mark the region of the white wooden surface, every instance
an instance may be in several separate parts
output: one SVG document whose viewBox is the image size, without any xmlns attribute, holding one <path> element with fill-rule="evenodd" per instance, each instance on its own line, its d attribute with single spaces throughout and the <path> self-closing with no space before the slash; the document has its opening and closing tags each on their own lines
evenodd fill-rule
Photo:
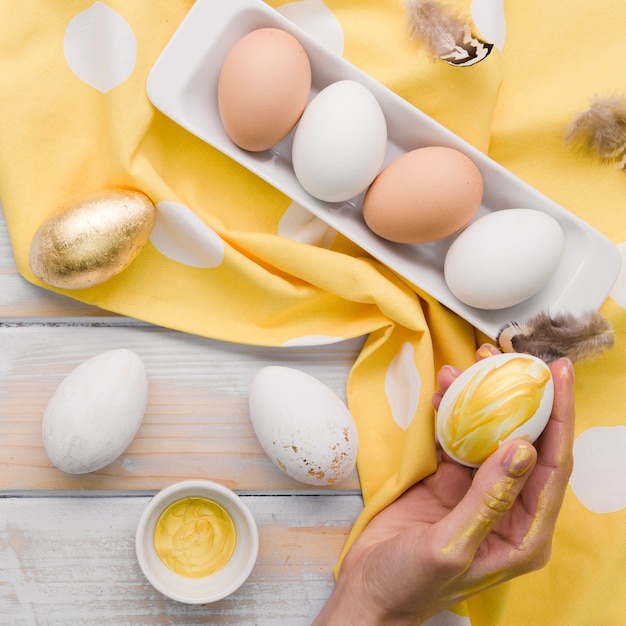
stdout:
<svg viewBox="0 0 626 626">
<path fill-rule="evenodd" d="M 191 336 L 116 316 L 29 284 L 17 274 L 0 206 L 0 624 L 22 625 L 127 624 L 309 624 L 332 590 L 332 569 L 362 505 L 356 472 L 343 483 L 321 490 L 294 482 L 275 468 L 260 448 L 249 423 L 247 393 L 252 376 L 263 365 L 282 364 L 309 372 L 345 398 L 346 377 L 363 343 L 359 339 L 323 347 L 274 349 L 230 344 Z M 170 601 L 150 586 L 136 562 L 134 550 L 135 524 L 153 492 L 185 478 L 206 478 L 220 482 L 242 495 L 260 527 L 260 559 L 247 582 L 233 595 L 212 605 L 192 606 Z M 139 433 L 124 455 L 109 467 L 85 476 L 67 476 L 49 464 L 41 445 L 41 417 L 47 401 L 62 378 L 91 355 L 116 347 L 132 348 L 145 360 L 151 385 L 148 408 Z"/>
</svg>

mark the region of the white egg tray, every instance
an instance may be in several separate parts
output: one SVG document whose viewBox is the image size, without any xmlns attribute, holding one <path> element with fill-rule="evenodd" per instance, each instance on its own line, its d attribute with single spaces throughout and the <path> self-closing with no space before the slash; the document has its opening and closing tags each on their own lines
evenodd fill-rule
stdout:
<svg viewBox="0 0 626 626">
<path fill-rule="evenodd" d="M 609 293 L 620 271 L 621 257 L 615 245 L 593 228 L 518 178 L 484 154 L 326 47 L 260 0 L 197 0 L 155 63 L 147 82 L 147 93 L 154 106 L 181 126 L 250 170 L 301 205 L 411 283 L 432 296 L 490 337 L 495 338 L 504 323 L 526 319 L 541 311 L 581 313 L 598 309 Z M 446 252 L 454 237 L 424 244 L 396 244 L 378 237 L 365 225 L 361 210 L 363 194 L 346 202 L 328 203 L 312 197 L 300 185 L 291 166 L 291 144 L 294 133 L 268 151 L 253 153 L 242 150 L 231 141 L 222 126 L 217 103 L 217 86 L 220 70 L 227 53 L 238 40 L 251 31 L 263 27 L 281 28 L 295 36 L 306 50 L 312 66 L 311 99 L 325 87 L 338 80 L 351 79 L 360 82 L 374 94 L 384 112 L 388 127 L 388 144 L 384 166 L 407 151 L 430 145 L 448 146 L 464 153 L 474 161 L 483 175 L 485 191 L 482 204 L 474 220 L 491 211 L 520 207 L 544 211 L 559 222 L 566 236 L 561 262 L 546 286 L 533 297 L 513 307 L 496 310 L 484 310 L 466 306 L 451 293 L 444 280 L 443 267 Z"/>
</svg>

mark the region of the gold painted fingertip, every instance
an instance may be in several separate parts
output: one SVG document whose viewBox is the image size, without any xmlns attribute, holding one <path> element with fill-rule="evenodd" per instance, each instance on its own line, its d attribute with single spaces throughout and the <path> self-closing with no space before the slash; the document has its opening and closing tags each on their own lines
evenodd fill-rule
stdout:
<svg viewBox="0 0 626 626">
<path fill-rule="evenodd" d="M 496 347 L 489 343 L 485 343 L 478 348 L 477 352 L 478 358 L 487 358 L 501 353 Z"/>
<path fill-rule="evenodd" d="M 504 461 L 504 464 L 511 476 L 518 478 L 524 475 L 534 464 L 536 456 L 536 452 L 533 446 L 527 443 L 521 443 L 514 448 L 513 451 L 508 454 Z"/>
</svg>

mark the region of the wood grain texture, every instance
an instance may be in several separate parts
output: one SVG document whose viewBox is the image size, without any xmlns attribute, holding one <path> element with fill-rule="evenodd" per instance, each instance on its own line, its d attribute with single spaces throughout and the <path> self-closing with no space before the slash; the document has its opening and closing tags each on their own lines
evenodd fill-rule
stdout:
<svg viewBox="0 0 626 626">
<path fill-rule="evenodd" d="M 344 400 L 347 376 L 361 347 L 360 339 L 303 349 L 250 347 L 211 340 L 151 326 L 109 327 L 82 325 L 40 326 L 0 327 L 0 467 L 0 490 L 52 489 L 158 489 L 185 478 L 211 478 L 231 488 L 252 490 L 313 489 L 289 478 L 276 468 L 261 449 L 250 423 L 247 399 L 251 380 L 260 367 L 275 364 L 298 368 L 318 378 Z M 128 348 L 138 353 L 146 364 L 150 386 L 148 406 L 138 433 L 124 454 L 110 466 L 91 474 L 72 476 L 58 470 L 48 461 L 42 446 L 41 425 L 44 409 L 59 383 L 77 366 L 92 356 L 114 348 Z M 334 487 L 341 490 L 359 488 L 358 477 L 354 474 Z"/>
<path fill-rule="evenodd" d="M 263 366 L 277 364 L 297 368 L 318 378 L 344 400 L 347 376 L 363 344 L 362 338 L 319 347 L 295 348 L 262 348 L 220 342 L 176 332 L 106 312 L 26 282 L 17 272 L 0 205 L 0 625 L 21 626 L 146 625 L 166 624 L 309 625 L 331 592 L 333 585 L 332 569 L 362 505 L 357 474 L 332 487 L 319 489 L 291 480 L 272 464 L 260 447 L 251 426 L 246 398 L 253 375 Z M 259 559 L 248 581 L 232 596 L 206 607 L 186 605 L 165 598 L 147 582 L 135 558 L 134 530 L 151 493 L 186 478 L 209 478 L 241 493 L 259 525 L 260 547 Z M 146 363 L 150 385 L 148 407 L 139 432 L 120 459 L 96 473 L 70 477 L 52 466 L 42 447 L 41 426 L 44 408 L 63 377 L 93 355 L 118 347 L 134 349 Z"/>
<path fill-rule="evenodd" d="M 85 307 L 66 297 L 29 284 L 19 276 L 11 257 L 5 221 L 0 222 L 0 417 L 0 491 L 26 491 L 32 489 L 159 489 L 180 479 L 204 477 L 216 480 L 233 489 L 264 490 L 298 489 L 308 491 L 315 489 L 289 479 L 272 464 L 261 449 L 250 424 L 247 401 L 250 383 L 257 370 L 267 365 L 278 364 L 303 370 L 318 378 L 345 400 L 346 377 L 364 341 L 357 339 L 321 347 L 295 348 L 260 348 L 215 341 L 157 327 L 120 316 L 107 317 L 98 309 Z M 121 347 L 136 351 L 146 363 L 150 384 L 149 405 L 140 430 L 124 455 L 111 465 L 95 473 L 81 476 L 68 476 L 51 465 L 42 449 L 41 424 L 44 409 L 59 383 L 77 366 L 98 353 Z M 359 488 L 356 472 L 334 489 L 354 491 Z"/>
<path fill-rule="evenodd" d="M 182 604 L 168 599 L 153 588 L 145 578 L 135 557 L 134 539 L 137 522 L 148 501 L 149 497 L 68 497 L 0 498 L 0 623 L 15 626 L 80 626 L 91 624 L 119 626 L 147 624 L 215 624 L 304 626 L 310 624 L 332 590 L 333 584 L 332 570 L 351 526 L 362 508 L 360 496 L 241 496 L 254 516 L 259 529 L 260 547 L 257 563 L 248 580 L 232 595 L 214 604 L 197 606 Z"/>
</svg>

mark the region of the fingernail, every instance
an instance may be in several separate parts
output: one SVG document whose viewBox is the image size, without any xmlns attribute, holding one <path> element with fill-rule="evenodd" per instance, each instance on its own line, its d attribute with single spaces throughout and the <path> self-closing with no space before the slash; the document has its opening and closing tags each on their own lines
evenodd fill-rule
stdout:
<svg viewBox="0 0 626 626">
<path fill-rule="evenodd" d="M 494 356 L 500 352 L 493 346 L 491 344 L 485 343 L 479 347 L 478 352 L 478 356 L 482 358 L 486 358 L 490 356 Z"/>
<path fill-rule="evenodd" d="M 520 444 L 509 453 L 505 459 L 504 464 L 507 468 L 510 475 L 517 477 L 521 477 L 528 471 L 533 464 L 535 457 L 535 452 L 533 447 L 529 444 Z"/>
<path fill-rule="evenodd" d="M 462 372 L 461 370 L 453 366 L 449 365 L 445 365 L 441 368 L 446 370 L 454 376 L 459 376 Z"/>
<path fill-rule="evenodd" d="M 575 375 L 574 368 L 572 363 L 569 359 L 565 358 L 568 371 L 570 375 L 572 385 L 575 381 Z"/>
</svg>

